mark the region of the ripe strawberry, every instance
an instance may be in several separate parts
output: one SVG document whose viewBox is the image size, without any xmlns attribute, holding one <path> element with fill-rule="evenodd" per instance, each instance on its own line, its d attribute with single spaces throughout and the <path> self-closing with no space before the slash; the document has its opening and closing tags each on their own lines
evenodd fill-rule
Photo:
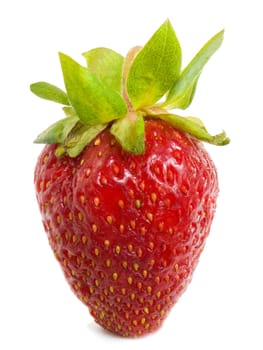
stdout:
<svg viewBox="0 0 263 350">
<path fill-rule="evenodd" d="M 67 56 L 60 54 L 62 68 L 67 94 L 50 84 L 41 82 L 31 85 L 31 90 L 38 96 L 64 104 L 65 118 L 52 125 L 37 138 L 37 143 L 47 143 L 38 160 L 35 171 L 36 194 L 49 242 L 70 286 L 79 299 L 88 306 L 91 314 L 102 327 L 123 336 L 137 336 L 156 330 L 162 323 L 169 311 L 189 284 L 208 235 L 214 214 L 218 192 L 218 180 L 215 166 L 199 139 L 221 146 L 230 142 L 224 132 L 215 136 L 209 134 L 200 120 L 193 117 L 183 117 L 168 113 L 168 109 L 185 108 L 191 103 L 200 73 L 207 60 L 222 43 L 223 33 L 219 33 L 204 46 L 186 68 L 180 73 L 181 49 L 170 22 L 166 21 L 156 32 L 144 47 L 131 50 L 125 59 L 114 51 L 102 48 L 92 50 L 84 54 L 89 68 L 84 68 Z M 165 93 L 167 99 L 156 104 Z"/>
</svg>

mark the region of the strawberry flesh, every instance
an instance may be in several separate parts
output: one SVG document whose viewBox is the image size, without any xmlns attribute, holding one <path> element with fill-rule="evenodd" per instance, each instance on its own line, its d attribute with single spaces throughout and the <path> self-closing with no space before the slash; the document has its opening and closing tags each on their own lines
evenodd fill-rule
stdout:
<svg viewBox="0 0 263 350">
<path fill-rule="evenodd" d="M 100 134 L 75 159 L 67 156 L 58 157 L 54 154 L 58 145 L 46 145 L 38 160 L 35 171 L 35 183 L 38 201 L 49 242 L 70 286 L 79 299 L 88 306 L 91 314 L 100 325 L 112 332 L 125 336 L 136 336 L 145 334 L 158 329 L 172 307 L 189 284 L 208 235 L 214 214 L 218 192 L 218 184 L 216 168 L 201 142 L 179 131 L 164 121 L 146 119 L 145 124 L 146 149 L 144 154 L 136 155 L 125 152 L 110 133 L 108 127 Z"/>
</svg>

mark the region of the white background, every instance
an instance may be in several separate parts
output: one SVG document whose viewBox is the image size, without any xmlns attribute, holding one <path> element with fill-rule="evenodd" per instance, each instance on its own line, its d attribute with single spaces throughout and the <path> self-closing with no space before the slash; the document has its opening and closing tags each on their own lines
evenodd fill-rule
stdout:
<svg viewBox="0 0 263 350">
<path fill-rule="evenodd" d="M 250 349 L 263 350 L 263 294 L 262 279 L 263 275 L 262 180 L 262 84 L 263 72 L 262 35 L 263 31 L 261 1 L 226 0 L 158 1 L 116 1 L 112 0 L 80 1 L 27 1 L 1 1 L 0 10 L 0 150 L 0 219 L 0 348 L 4 350 L 89 349 L 146 349 L 163 347 L 184 350 Z M 202 118 L 211 132 L 226 130 L 232 141 L 230 145 L 222 148 L 211 146 L 207 147 L 218 168 L 221 189 L 216 216 L 209 239 L 191 284 L 171 313 L 161 329 L 156 333 L 140 339 L 124 339 L 107 334 L 94 324 L 85 306 L 78 301 L 69 289 L 48 245 L 36 203 L 33 184 L 33 171 L 37 156 L 42 147 L 31 143 L 37 134 L 61 116 L 60 106 L 38 99 L 29 92 L 29 83 L 44 80 L 63 87 L 57 52 L 62 51 L 84 64 L 81 53 L 95 47 L 102 46 L 110 47 L 124 55 L 130 47 L 144 44 L 167 17 L 172 22 L 183 47 L 183 59 L 184 65 L 210 37 L 223 28 L 226 30 L 224 44 L 207 65 L 200 80 L 194 102 L 187 113 Z"/>
</svg>

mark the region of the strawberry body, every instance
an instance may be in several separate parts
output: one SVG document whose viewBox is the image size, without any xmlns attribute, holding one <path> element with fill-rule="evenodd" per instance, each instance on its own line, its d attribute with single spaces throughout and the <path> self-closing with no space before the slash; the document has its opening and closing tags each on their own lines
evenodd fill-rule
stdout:
<svg viewBox="0 0 263 350">
<path fill-rule="evenodd" d="M 35 182 L 37 198 L 50 245 L 64 272 L 66 278 L 77 297 L 88 306 L 91 314 L 100 325 L 113 332 L 126 336 L 134 336 L 144 334 L 157 329 L 162 323 L 171 308 L 186 288 L 191 279 L 210 228 L 214 214 L 218 192 L 217 172 L 213 163 L 201 142 L 160 120 L 145 119 L 145 152 L 139 156 L 125 152 L 107 128 L 88 144 L 76 158 L 65 155 L 58 158 L 55 154 L 58 145 L 46 145 L 38 160 L 35 171 Z"/>
</svg>

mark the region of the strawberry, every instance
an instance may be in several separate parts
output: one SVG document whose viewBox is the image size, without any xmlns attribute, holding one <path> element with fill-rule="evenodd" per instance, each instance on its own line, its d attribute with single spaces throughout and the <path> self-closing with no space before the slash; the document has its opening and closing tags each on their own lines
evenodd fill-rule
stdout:
<svg viewBox="0 0 263 350">
<path fill-rule="evenodd" d="M 88 67 L 81 66 L 67 55 L 59 54 L 67 93 L 51 84 L 43 82 L 32 84 L 31 89 L 37 96 L 63 104 L 66 117 L 58 121 L 39 135 L 35 142 L 47 144 L 39 156 L 35 170 L 36 196 L 50 245 L 74 293 L 89 309 L 96 322 L 110 331 L 123 336 L 139 336 L 158 329 L 191 280 L 210 229 L 215 211 L 218 188 L 217 170 L 201 141 L 223 146 L 230 141 L 224 132 L 214 136 L 210 135 L 201 121 L 195 117 L 184 117 L 169 113 L 169 109 L 185 109 L 191 103 L 200 74 L 206 62 L 219 47 L 223 39 L 223 31 L 217 34 L 207 42 L 185 69 L 181 71 L 181 47 L 171 24 L 167 19 L 144 46 L 132 49 L 125 58 L 110 49 L 98 48 L 84 53 Z"/>
</svg>

